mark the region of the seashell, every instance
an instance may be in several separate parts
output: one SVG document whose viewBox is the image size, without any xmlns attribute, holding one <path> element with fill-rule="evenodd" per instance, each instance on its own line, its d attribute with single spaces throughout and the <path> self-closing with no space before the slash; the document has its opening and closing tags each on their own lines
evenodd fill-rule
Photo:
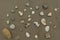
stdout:
<svg viewBox="0 0 60 40">
<path fill-rule="evenodd" d="M 10 39 L 11 38 L 11 34 L 9 30 L 6 28 L 5 27 L 2 31 L 6 38 Z"/>
</svg>

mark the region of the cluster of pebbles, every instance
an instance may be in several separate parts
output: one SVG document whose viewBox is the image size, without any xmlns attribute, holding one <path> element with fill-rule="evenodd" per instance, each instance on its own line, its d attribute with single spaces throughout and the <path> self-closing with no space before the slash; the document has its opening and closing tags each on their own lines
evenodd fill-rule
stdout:
<svg viewBox="0 0 60 40">
<path fill-rule="evenodd" d="M 46 35 L 45 33 L 45 38 L 49 39 L 51 36 L 49 32 L 50 31 L 50 27 L 51 26 L 47 25 L 47 20 L 44 18 L 41 19 L 41 25 L 42 23 L 45 27 L 45 29 Z M 6 28 L 4 28 L 3 31 L 4 35 L 8 38 L 11 38 L 12 35 L 11 35 L 10 31 Z M 9 24 L 9 28 L 13 30 L 16 28 L 16 25 L 12 23 L 11 24 L 9 18 L 6 22 L 8 26 Z M 30 16 L 29 14 L 28 16 L 28 20 L 27 21 L 30 22 L 32 20 L 31 15 L 34 15 L 35 13 L 35 11 L 32 11 Z M 42 5 L 42 8 L 45 10 L 49 9 L 48 8 L 48 6 L 49 5 L 46 4 Z M 34 24 L 38 27 L 40 27 L 40 26 L 39 22 L 35 21 L 32 23 Z M 19 16 L 23 16 L 25 14 L 21 11 L 18 11 Z M 40 11 L 39 15 L 40 13 L 40 16 L 44 16 L 45 15 L 44 11 Z M 51 17 L 52 16 L 52 12 L 49 12 L 47 15 L 47 17 Z M 29 37 L 31 36 L 29 32 L 26 32 L 26 37 L 30 38 Z M 28 3 L 26 3 L 25 6 L 28 7 L 31 5 Z M 39 6 L 36 6 L 35 9 L 38 10 L 39 8 Z M 10 19 L 13 21 L 16 19 L 13 17 Z M 11 13 L 14 13 L 15 11 L 16 10 L 11 10 Z M 22 23 L 26 22 L 23 20 L 19 21 Z M 29 23 L 27 23 L 26 26 L 27 27 L 31 24 Z M 33 37 L 38 38 L 38 35 L 37 34 Z M 59 8 L 55 8 L 54 11 L 57 11 L 58 9 Z M 15 9 L 19 8 L 17 7 L 19 6 L 15 6 Z M 7 14 L 7 18 L 8 17 L 11 15 Z M 28 10 L 26 9 L 24 9 L 24 12 Z M 30 10 L 34 8 L 30 7 Z"/>
</svg>

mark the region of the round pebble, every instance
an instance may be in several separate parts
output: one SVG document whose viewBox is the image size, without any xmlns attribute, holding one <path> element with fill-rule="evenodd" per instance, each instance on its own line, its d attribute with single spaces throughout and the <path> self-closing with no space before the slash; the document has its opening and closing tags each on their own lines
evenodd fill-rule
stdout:
<svg viewBox="0 0 60 40">
<path fill-rule="evenodd" d="M 26 32 L 26 37 L 30 38 L 28 37 L 30 37 L 30 33 L 28 32 Z"/>
<path fill-rule="evenodd" d="M 15 24 L 11 24 L 10 27 L 10 29 L 15 29 L 16 25 L 15 27 Z"/>
<path fill-rule="evenodd" d="M 35 35 L 35 38 L 38 38 L 38 35 Z"/>
<path fill-rule="evenodd" d="M 45 29 L 46 33 L 47 32 L 50 30 L 50 26 L 46 26 Z"/>
<path fill-rule="evenodd" d="M 31 5 L 28 3 L 26 3 L 26 6 L 29 7 Z"/>
<path fill-rule="evenodd" d="M 40 15 L 43 16 L 44 14 L 43 10 L 42 12 L 41 10 Z"/>
<path fill-rule="evenodd" d="M 35 9 L 38 10 L 39 8 L 39 6 L 36 6 Z"/>
</svg>

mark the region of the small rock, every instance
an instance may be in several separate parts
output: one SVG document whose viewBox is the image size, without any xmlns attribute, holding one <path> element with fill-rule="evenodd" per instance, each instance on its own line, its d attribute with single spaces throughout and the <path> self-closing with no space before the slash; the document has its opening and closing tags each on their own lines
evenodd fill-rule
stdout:
<svg viewBox="0 0 60 40">
<path fill-rule="evenodd" d="M 8 17 L 9 17 L 9 14 L 5 15 Z"/>
<path fill-rule="evenodd" d="M 31 21 L 31 18 L 28 18 L 28 21 Z"/>
<path fill-rule="evenodd" d="M 15 29 L 16 26 L 13 24 L 11 24 L 10 27 L 10 29 Z"/>
<path fill-rule="evenodd" d="M 29 7 L 31 5 L 28 3 L 26 3 L 26 6 Z"/>
<path fill-rule="evenodd" d="M 41 21 L 42 24 L 45 25 L 46 25 L 46 19 L 44 18 L 42 18 Z"/>
<path fill-rule="evenodd" d="M 44 14 L 43 10 L 42 12 L 41 10 L 40 15 L 43 16 Z"/>
<path fill-rule="evenodd" d="M 42 7 L 44 10 L 48 9 L 48 5 L 47 4 L 43 4 L 45 5 L 42 5 Z"/>
<path fill-rule="evenodd" d="M 34 8 L 30 7 L 30 11 L 31 10 Z"/>
<path fill-rule="evenodd" d="M 27 23 L 25 27 L 27 27 L 25 28 L 29 27 L 30 23 Z"/>
<path fill-rule="evenodd" d="M 16 9 L 19 7 L 16 5 L 15 8 Z"/>
<path fill-rule="evenodd" d="M 32 14 L 35 14 L 35 11 L 32 11 Z"/>
<path fill-rule="evenodd" d="M 39 6 L 36 6 L 35 9 L 38 10 L 39 8 Z"/>
<path fill-rule="evenodd" d="M 35 35 L 35 38 L 38 38 L 38 35 Z"/>
<path fill-rule="evenodd" d="M 50 39 L 51 37 L 50 33 L 46 33 L 45 37 L 47 38 L 45 39 Z"/>
<path fill-rule="evenodd" d="M 46 26 L 45 29 L 46 33 L 47 32 L 50 30 L 50 26 Z"/>
<path fill-rule="evenodd" d="M 22 23 L 24 23 L 24 20 L 19 21 Z"/>
<path fill-rule="evenodd" d="M 26 37 L 30 38 L 28 37 L 30 37 L 30 33 L 28 32 L 26 32 Z"/>
<path fill-rule="evenodd" d="M 8 20 L 5 22 L 8 24 L 10 24 L 10 21 Z"/>
<path fill-rule="evenodd" d="M 5 27 L 2 31 L 5 37 L 9 39 L 12 37 L 11 32 L 6 28 Z"/>
<path fill-rule="evenodd" d="M 23 13 L 20 11 L 18 11 L 19 15 L 22 16 L 23 16 Z"/>
<path fill-rule="evenodd" d="M 24 9 L 24 12 L 28 10 L 26 9 Z"/>
<path fill-rule="evenodd" d="M 28 15 L 28 17 L 31 17 L 31 15 Z"/>
<path fill-rule="evenodd" d="M 38 27 L 41 25 L 39 23 L 35 21 L 36 22 L 32 22 Z"/>
<path fill-rule="evenodd" d="M 58 11 L 59 8 L 55 8 L 54 11 Z"/>
<path fill-rule="evenodd" d="M 48 16 L 51 17 L 52 15 L 51 11 L 50 13 L 49 11 Z"/>
</svg>

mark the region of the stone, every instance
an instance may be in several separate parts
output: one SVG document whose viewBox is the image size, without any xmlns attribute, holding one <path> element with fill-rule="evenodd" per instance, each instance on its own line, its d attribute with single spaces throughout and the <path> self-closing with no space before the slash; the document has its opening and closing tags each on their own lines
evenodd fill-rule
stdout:
<svg viewBox="0 0 60 40">
<path fill-rule="evenodd" d="M 3 28 L 2 32 L 3 34 L 6 38 L 11 39 L 12 36 L 10 30 L 6 29 L 8 28 Z"/>
<path fill-rule="evenodd" d="M 10 29 L 15 29 L 16 25 L 15 27 L 15 24 L 11 24 L 10 27 Z"/>
<path fill-rule="evenodd" d="M 39 8 L 39 6 L 36 6 L 35 9 L 38 10 Z"/>
<path fill-rule="evenodd" d="M 48 15 L 50 18 L 52 16 L 52 12 L 49 12 Z"/>
<path fill-rule="evenodd" d="M 49 32 L 50 28 L 50 26 L 46 26 L 45 29 L 46 32 Z"/>
<path fill-rule="evenodd" d="M 19 15 L 22 16 L 23 16 L 23 13 L 20 11 L 18 11 Z"/>
<path fill-rule="evenodd" d="M 5 15 L 8 17 L 9 17 L 9 14 Z"/>
<path fill-rule="evenodd" d="M 12 13 L 16 12 L 14 11 L 16 10 L 11 10 Z"/>
<path fill-rule="evenodd" d="M 40 13 L 41 16 L 44 16 L 44 12 L 42 10 Z"/>
<path fill-rule="evenodd" d="M 35 35 L 35 38 L 38 38 L 38 35 Z"/>
<path fill-rule="evenodd" d="M 10 21 L 8 20 L 5 22 L 8 24 L 10 24 Z"/>
<path fill-rule="evenodd" d="M 28 17 L 28 21 L 31 21 L 33 19 L 29 18 Z"/>
<path fill-rule="evenodd" d="M 30 37 L 30 33 L 28 32 L 26 32 L 26 37 L 30 38 L 28 37 Z"/>
<path fill-rule="evenodd" d="M 16 5 L 15 8 L 16 9 L 19 7 Z"/>
<path fill-rule="evenodd" d="M 28 7 L 31 5 L 28 3 L 24 4 Z"/>
<path fill-rule="evenodd" d="M 46 23 L 46 19 L 44 17 L 43 19 L 42 17 L 41 22 L 43 25 L 48 25 Z"/>
<path fill-rule="evenodd" d="M 42 5 L 42 7 L 44 10 L 48 9 L 48 5 L 47 4 L 43 4 L 45 5 Z"/>
<path fill-rule="evenodd" d="M 32 14 L 35 14 L 35 11 L 32 11 Z"/>
</svg>

